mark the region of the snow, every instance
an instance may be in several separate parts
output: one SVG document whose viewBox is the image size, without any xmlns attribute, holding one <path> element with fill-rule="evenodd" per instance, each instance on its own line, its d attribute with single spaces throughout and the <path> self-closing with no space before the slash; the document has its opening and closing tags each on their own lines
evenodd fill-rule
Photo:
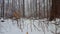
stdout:
<svg viewBox="0 0 60 34">
<path fill-rule="evenodd" d="M 26 32 L 28 32 L 28 34 L 44 34 L 44 31 L 45 31 L 45 34 L 54 34 L 51 31 L 55 32 L 55 25 L 54 24 L 52 24 L 51 23 L 48 25 L 48 28 L 46 28 L 47 25 L 46 25 L 47 21 L 43 23 L 42 21 L 45 21 L 46 19 L 44 20 L 44 19 L 42 19 L 40 20 L 40 23 L 42 23 L 41 25 L 43 25 L 42 27 L 41 26 L 38 26 L 38 22 L 39 22 L 39 20 L 32 20 L 32 19 L 23 19 L 24 22 L 24 28 L 23 28 L 23 23 L 21 23 L 22 25 L 23 32 L 21 31 L 20 26 L 17 25 L 17 21 L 16 20 L 13 20 L 13 21 L 11 19 L 5 19 L 4 21 L 6 22 L 1 22 L 1 20 L 3 20 L 3 19 L 0 20 L 0 34 L 26 34 Z M 32 26 L 32 32 L 31 32 L 31 27 L 30 26 Z M 19 20 L 19 22 L 23 22 Z M 42 28 L 46 30 L 42 30 Z M 34 22 L 34 25 L 33 25 L 33 22 Z M 59 29 L 58 32 L 60 32 Z M 36 26 L 35 28 L 34 25 Z M 52 22 L 54 22 L 53 20 Z M 38 31 L 38 29 L 40 30 Z M 36 28 L 36 27 L 38 27 Z M 32 24 L 32 25 L 31 24 Z"/>
</svg>

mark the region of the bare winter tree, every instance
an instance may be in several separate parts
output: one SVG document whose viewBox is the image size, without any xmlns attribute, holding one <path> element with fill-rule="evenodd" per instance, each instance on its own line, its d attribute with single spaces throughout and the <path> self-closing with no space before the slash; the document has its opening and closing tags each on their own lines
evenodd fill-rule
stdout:
<svg viewBox="0 0 60 34">
<path fill-rule="evenodd" d="M 25 16 L 24 17 L 27 17 L 27 18 L 33 17 L 36 18 L 36 17 L 44 18 L 44 17 L 49 17 L 50 9 L 51 8 L 51 0 L 24 0 L 24 1 L 23 0 L 5 0 L 5 4 L 4 4 L 5 7 L 4 7 L 5 9 L 4 9 L 4 13 L 8 12 L 8 14 L 7 15 L 12 16 L 13 12 L 17 11 L 17 12 L 20 12 L 21 15 L 21 17 Z M 10 7 L 9 11 L 7 10 Z M 2 14 L 0 13 L 0 14 Z M 1 11 L 0 11 L 1 12 Z M 48 15 L 48 16 L 47 16 Z"/>
</svg>

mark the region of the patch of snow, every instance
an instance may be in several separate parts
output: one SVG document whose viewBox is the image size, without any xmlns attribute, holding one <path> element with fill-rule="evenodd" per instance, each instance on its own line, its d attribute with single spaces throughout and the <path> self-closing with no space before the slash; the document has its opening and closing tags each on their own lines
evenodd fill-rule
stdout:
<svg viewBox="0 0 60 34">
<path fill-rule="evenodd" d="M 3 20 L 3 19 L 0 20 L 0 34 L 26 34 L 26 32 L 28 32 L 28 34 L 44 34 L 44 31 L 45 31 L 45 34 L 54 34 L 51 31 L 55 32 L 55 25 L 54 24 L 50 24 L 48 25 L 48 32 L 46 27 L 47 26 L 46 23 L 48 23 L 47 21 L 43 23 L 42 21 L 45 21 L 46 19 L 41 19 L 41 20 L 32 20 L 32 19 L 25 19 L 23 18 L 23 22 L 24 22 L 24 28 L 23 27 L 22 21 L 19 20 L 19 25 L 21 23 L 22 24 L 23 32 L 21 32 L 21 29 L 19 28 L 20 26 L 17 26 L 17 21 L 16 20 L 14 20 L 13 21 L 11 19 L 6 19 L 4 20 L 5 22 L 1 22 L 1 20 Z M 42 23 L 41 25 L 44 25 L 41 27 L 41 26 L 38 27 L 38 24 L 39 22 Z M 45 30 L 43 31 L 42 29 L 43 26 Z M 31 27 L 30 26 L 32 26 L 32 32 L 31 32 Z M 38 28 L 40 31 L 37 30 L 37 28 Z M 33 25 L 33 22 L 34 22 L 34 25 Z M 34 27 L 36 26 L 37 28 Z M 54 22 L 53 20 L 52 22 Z M 58 31 L 59 32 L 60 30 Z M 34 25 L 36 25 L 34 26 Z M 22 20 L 22 19 L 21 20 Z M 51 22 L 50 22 L 51 23 Z M 32 25 L 31 24 L 32 24 Z"/>
</svg>

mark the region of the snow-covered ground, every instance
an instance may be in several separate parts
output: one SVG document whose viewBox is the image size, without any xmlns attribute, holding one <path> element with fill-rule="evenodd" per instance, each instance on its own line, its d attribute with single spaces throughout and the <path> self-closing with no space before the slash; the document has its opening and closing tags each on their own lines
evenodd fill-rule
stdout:
<svg viewBox="0 0 60 34">
<path fill-rule="evenodd" d="M 28 34 L 44 34 L 45 33 L 45 34 L 54 34 L 56 31 L 55 30 L 56 30 L 56 26 L 54 24 L 52 24 L 53 22 L 55 23 L 53 20 L 52 22 L 49 22 L 49 25 L 47 23 L 48 23 L 48 21 L 46 21 L 46 19 L 40 19 L 40 20 L 24 19 L 23 20 L 21 19 L 21 21 L 20 20 L 18 20 L 19 21 L 17 26 L 17 21 L 16 20 L 6 19 L 4 20 L 5 22 L 1 22 L 2 19 L 0 21 L 0 34 L 26 34 L 26 32 L 28 32 Z M 58 32 L 60 32 L 59 28 L 57 27 L 58 28 Z M 20 25 L 21 25 L 21 28 Z M 58 19 L 57 20 L 58 21 Z M 22 25 L 21 24 L 22 24 Z"/>
</svg>

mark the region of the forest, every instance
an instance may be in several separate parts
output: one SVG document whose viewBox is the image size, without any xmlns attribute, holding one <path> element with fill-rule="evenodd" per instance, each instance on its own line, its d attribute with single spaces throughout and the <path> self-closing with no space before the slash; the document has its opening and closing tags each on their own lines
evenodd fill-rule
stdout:
<svg viewBox="0 0 60 34">
<path fill-rule="evenodd" d="M 30 17 L 39 18 L 37 19 L 41 18 L 45 18 L 50 16 L 50 12 L 52 4 L 52 0 L 0 0 L 0 7 L 1 5 L 0 10 L 0 16 L 2 16 L 7 17 L 5 16 L 10 17 L 12 17 L 14 13 L 15 12 L 19 12 L 20 13 L 20 17 L 32 18 Z"/>
<path fill-rule="evenodd" d="M 60 6 L 59 4 L 60 2 L 59 0 L 0 0 L 0 34 L 60 34 L 60 17 L 59 13 L 60 15 L 60 10 L 58 9 L 60 9 L 59 5 Z"/>
</svg>

